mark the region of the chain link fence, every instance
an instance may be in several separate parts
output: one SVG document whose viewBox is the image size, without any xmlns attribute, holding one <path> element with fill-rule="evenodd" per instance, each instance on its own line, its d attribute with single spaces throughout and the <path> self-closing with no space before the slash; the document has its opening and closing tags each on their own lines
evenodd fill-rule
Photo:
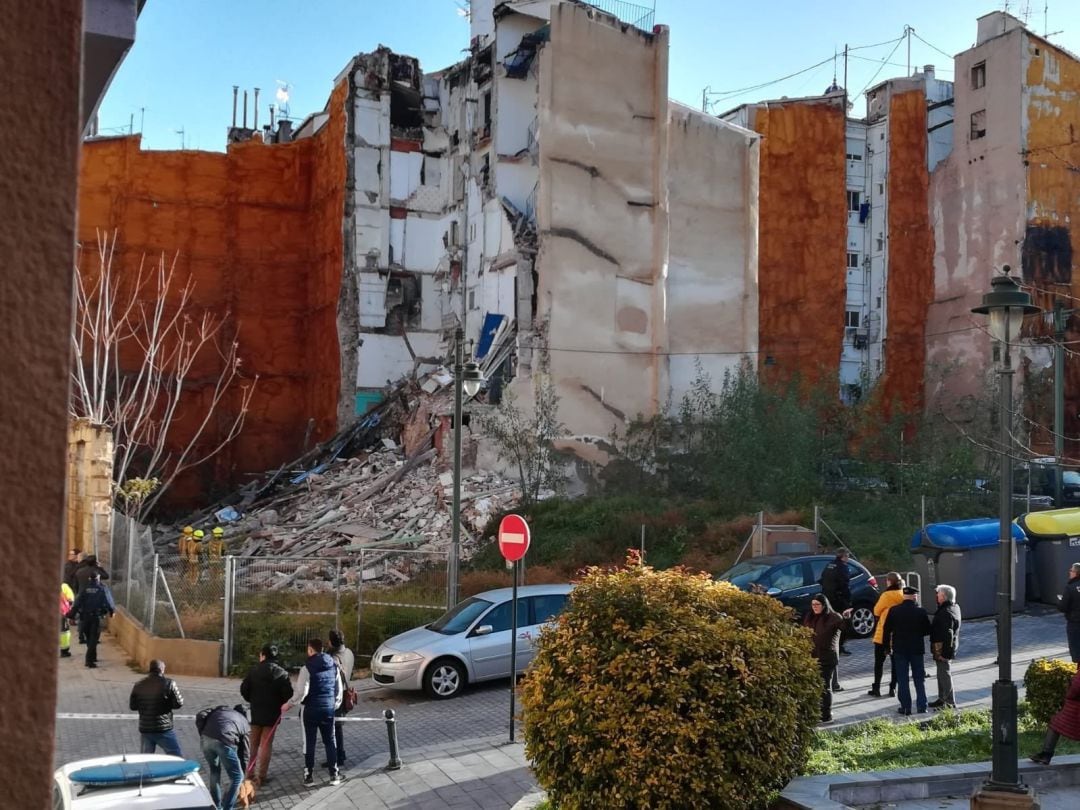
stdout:
<svg viewBox="0 0 1080 810">
<path fill-rule="evenodd" d="M 153 626 L 156 606 L 156 595 L 157 579 L 153 541 L 150 529 L 137 523 L 133 518 L 114 511 L 112 524 L 111 551 L 109 562 L 109 579 L 106 584 L 110 586 L 116 604 L 123 607 L 148 629 Z"/>
</svg>

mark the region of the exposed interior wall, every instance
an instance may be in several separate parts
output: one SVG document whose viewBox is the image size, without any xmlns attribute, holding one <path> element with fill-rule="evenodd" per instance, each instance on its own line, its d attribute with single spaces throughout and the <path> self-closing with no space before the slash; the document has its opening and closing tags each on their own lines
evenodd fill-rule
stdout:
<svg viewBox="0 0 1080 810">
<path fill-rule="evenodd" d="M 761 134 L 760 171 L 758 285 L 760 321 L 759 368 L 766 378 L 788 379 L 797 373 L 808 383 L 837 380 L 843 335 L 846 293 L 845 276 L 847 234 L 845 162 L 846 128 L 842 96 L 818 99 L 770 102 L 750 108 L 750 128 Z"/>
<path fill-rule="evenodd" d="M 0 762 L 16 763 L 4 781 L 4 805 L 35 810 L 51 806 L 57 674 L 57 609 L 65 519 L 64 495 L 71 314 L 80 115 L 80 76 L 83 4 L 62 0 L 43 0 L 35 3 L 5 3 L 0 36 L 0 70 L 10 85 L 4 104 L 10 125 L 0 129 L 0 152 L 5 158 L 0 178 L 0 196 L 4 201 L 4 215 L 0 220 L 0 347 L 0 376 L 4 389 L 0 412 L 0 477 L 4 492 L 0 504 L 0 553 L 10 585 L 0 601 L 8 618 L 4 630 L 5 655 L 0 658 L 0 679 L 15 690 L 0 703 Z"/>
<path fill-rule="evenodd" d="M 673 102 L 669 107 L 668 186 L 670 213 L 670 254 L 667 283 L 667 318 L 668 322 L 670 385 L 667 400 L 675 408 L 692 386 L 699 368 L 711 378 L 715 390 L 721 382 L 725 372 L 736 368 L 745 358 L 755 362 L 758 347 L 757 224 L 756 196 L 759 140 L 753 133 Z"/>
<path fill-rule="evenodd" d="M 551 376 L 561 395 L 560 417 L 572 433 L 607 436 L 622 419 L 655 412 L 661 407 L 656 350 L 664 351 L 663 323 L 656 323 L 657 304 L 662 302 L 665 267 L 656 263 L 656 240 L 667 232 L 659 160 L 664 157 L 660 130 L 667 125 L 666 69 L 668 42 L 666 28 L 651 36 L 633 28 L 594 23 L 585 9 L 565 3 L 552 8 L 551 41 L 541 52 L 539 107 L 540 143 L 538 318 L 547 320 Z"/>
<path fill-rule="evenodd" d="M 925 362 L 925 323 L 927 308 L 933 298 L 933 241 L 928 212 L 927 130 L 926 97 L 921 85 L 907 90 L 894 87 L 889 100 L 888 177 L 888 271 L 886 279 L 887 332 L 885 336 L 883 376 L 879 383 L 885 407 L 897 406 L 912 414 L 921 405 Z"/>
<path fill-rule="evenodd" d="M 981 319 L 971 314 L 1003 265 L 1019 267 L 1019 245 L 1024 235 L 1026 188 L 1021 152 L 1021 51 L 1023 32 L 1018 29 L 957 55 L 955 62 L 955 121 L 952 153 L 935 167 L 930 180 L 930 214 L 934 245 L 934 297 L 927 314 L 926 403 L 937 401 L 946 406 L 983 395 L 991 368 L 990 340 Z M 971 116 L 985 110 L 986 131 L 983 137 L 972 138 Z M 971 80 L 972 66 L 985 62 L 985 86 L 974 88 Z"/>
<path fill-rule="evenodd" d="M 112 270 L 130 285 L 142 261 L 177 258 L 174 295 L 189 277 L 194 283 L 192 302 L 195 313 L 207 312 L 225 320 L 222 339 L 237 339 L 245 381 L 258 379 L 242 433 L 207 464 L 177 480 L 170 495 L 171 503 L 190 503 L 245 480 L 243 474 L 275 467 L 336 431 L 340 385 L 337 314 L 342 275 L 342 227 L 345 180 L 343 88 L 339 85 L 331 98 L 329 122 L 312 138 L 272 146 L 253 141 L 230 145 L 227 153 L 141 151 L 138 137 L 98 140 L 84 144 L 79 203 L 82 268 L 92 271 L 96 266 L 96 232 L 116 233 L 120 236 Z M 190 377 L 183 412 L 170 433 L 169 444 L 173 449 L 187 444 L 201 420 L 219 370 L 219 357 L 207 350 Z M 222 404 L 198 446 L 204 451 L 218 443 L 241 405 L 239 386 Z"/>
<path fill-rule="evenodd" d="M 1066 308 L 1075 308 L 1080 288 L 1072 270 L 1080 254 L 1080 234 L 1075 224 L 1080 208 L 1080 137 L 1080 64 L 1076 58 L 1038 37 L 1023 37 L 1024 88 L 1023 108 L 1027 173 L 1027 217 L 1022 254 L 1023 278 L 1037 305 L 1052 311 L 1056 297 L 1063 298 Z M 1065 354 L 1065 436 L 1076 436 L 1080 430 L 1080 366 L 1071 352 Z M 1029 352 L 1027 370 L 1052 384 L 1049 351 Z M 1054 328 L 1042 318 L 1028 318 L 1025 332 L 1032 338 L 1049 340 Z M 1040 424 L 1052 425 L 1052 402 L 1043 402 L 1031 416 Z M 1066 343 L 1078 340 L 1077 318 L 1073 315 L 1067 320 Z M 1076 442 L 1066 441 L 1065 455 L 1075 458 L 1078 451 Z M 1053 446 L 1052 435 L 1033 436 L 1033 442 L 1044 442 L 1047 449 Z"/>
</svg>

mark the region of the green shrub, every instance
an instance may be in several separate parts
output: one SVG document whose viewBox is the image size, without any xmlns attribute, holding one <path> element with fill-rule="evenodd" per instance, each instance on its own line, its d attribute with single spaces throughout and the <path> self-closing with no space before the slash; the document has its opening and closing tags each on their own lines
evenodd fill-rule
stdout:
<svg viewBox="0 0 1080 810">
<path fill-rule="evenodd" d="M 774 599 L 744 593 L 729 585 L 678 569 L 656 571 L 632 557 L 627 566 L 616 570 L 587 569 L 559 620 L 540 635 L 538 653 L 522 684 L 526 751 L 539 781 L 559 810 L 579 809 L 760 807 L 804 766 L 820 709 L 821 680 L 816 662 L 810 656 L 809 634 L 791 622 L 789 611 Z"/>
<path fill-rule="evenodd" d="M 1031 663 L 1025 675 L 1026 700 L 1032 717 L 1041 724 L 1047 724 L 1054 715 L 1061 710 L 1068 687 L 1077 670 L 1077 665 L 1073 663 L 1054 659 L 1037 659 Z"/>
</svg>

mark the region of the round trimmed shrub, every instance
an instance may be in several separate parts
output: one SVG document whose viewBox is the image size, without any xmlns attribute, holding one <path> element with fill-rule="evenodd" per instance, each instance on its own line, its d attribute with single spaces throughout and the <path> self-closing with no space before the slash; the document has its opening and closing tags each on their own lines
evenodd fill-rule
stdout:
<svg viewBox="0 0 1080 810">
<path fill-rule="evenodd" d="M 803 768 L 820 710 L 821 676 L 810 651 L 809 633 L 792 622 L 790 611 L 773 598 L 745 593 L 730 585 L 678 569 L 656 571 L 632 559 L 620 570 L 587 569 L 557 622 L 540 635 L 537 654 L 521 686 L 526 750 L 538 780 L 559 810 L 669 808 L 759 808 Z"/>
<path fill-rule="evenodd" d="M 1026 691 L 1026 700 L 1031 716 L 1041 724 L 1045 725 L 1062 708 L 1067 690 L 1077 670 L 1077 665 L 1070 662 L 1053 659 L 1036 659 L 1031 663 L 1024 677 L 1024 683 Z"/>
</svg>

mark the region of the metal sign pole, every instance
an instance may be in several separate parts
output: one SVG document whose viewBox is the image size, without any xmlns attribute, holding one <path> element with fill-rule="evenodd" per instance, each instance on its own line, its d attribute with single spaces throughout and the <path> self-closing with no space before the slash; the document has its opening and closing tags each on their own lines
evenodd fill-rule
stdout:
<svg viewBox="0 0 1080 810">
<path fill-rule="evenodd" d="M 514 744 L 515 740 L 516 683 L 517 679 L 517 662 L 516 658 L 517 648 L 518 615 L 517 611 L 518 605 L 518 569 L 521 561 L 514 561 L 511 613 L 512 634 L 511 639 L 511 671 L 510 694 L 510 723 L 509 742 Z"/>
</svg>

